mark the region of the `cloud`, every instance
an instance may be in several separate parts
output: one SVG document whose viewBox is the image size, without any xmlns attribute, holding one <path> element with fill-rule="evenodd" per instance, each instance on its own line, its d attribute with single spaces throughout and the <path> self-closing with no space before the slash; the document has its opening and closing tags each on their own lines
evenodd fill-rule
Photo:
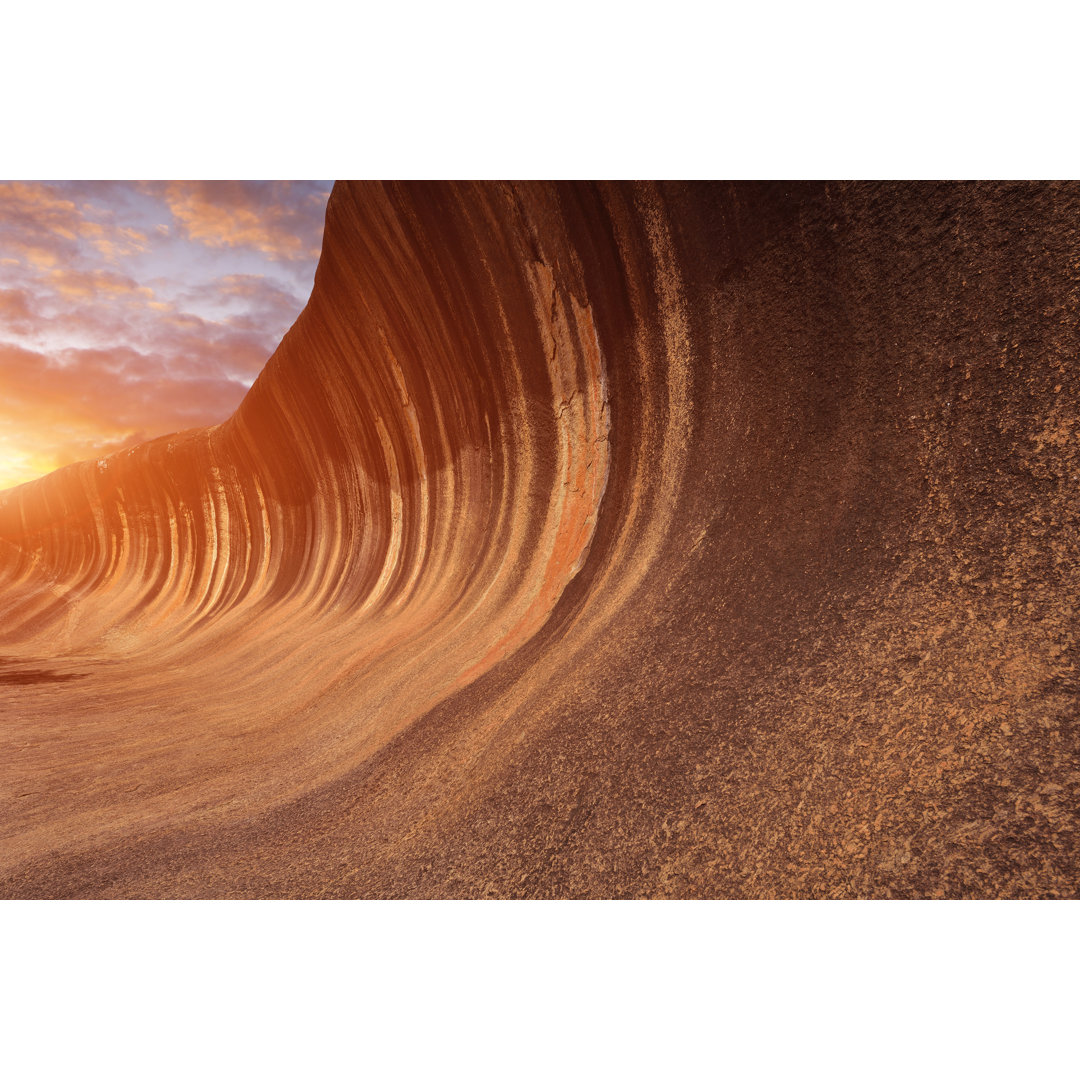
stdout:
<svg viewBox="0 0 1080 1080">
<path fill-rule="evenodd" d="M 49 272 L 49 280 L 59 295 L 70 299 L 83 298 L 99 298 L 107 296 L 126 296 L 135 295 L 151 300 L 154 296 L 153 289 L 139 285 L 135 280 L 127 276 L 101 269 L 86 271 L 56 269 Z"/>
<path fill-rule="evenodd" d="M 0 242 L 6 257 L 13 257 L 39 268 L 46 268 L 78 258 L 80 228 L 83 223 L 83 215 L 75 201 L 66 195 L 59 185 L 24 182 L 0 183 Z"/>
<path fill-rule="evenodd" d="M 150 243 L 147 233 L 131 227 L 115 226 L 110 227 L 99 221 L 84 220 L 80 224 L 80 234 L 89 240 L 98 251 L 110 262 L 114 262 L 121 257 L 144 252 L 149 249 Z"/>
<path fill-rule="evenodd" d="M 165 190 L 166 203 L 184 235 L 211 248 L 233 247 L 254 249 L 272 260 L 291 260 L 316 258 L 320 247 L 326 197 L 322 189 L 305 182 L 234 182 L 200 181 L 170 183 Z"/>
<path fill-rule="evenodd" d="M 180 302 L 204 310 L 217 312 L 223 322 L 235 329 L 241 328 L 258 333 L 272 332 L 279 339 L 298 314 L 300 298 L 296 293 L 262 274 L 231 274 L 186 290 L 180 298 Z"/>
<path fill-rule="evenodd" d="M 39 316 L 34 305 L 33 295 L 28 289 L 0 289 L 0 326 L 23 335 L 37 325 Z"/>
<path fill-rule="evenodd" d="M 0 219 L 15 228 L 27 227 L 33 230 L 53 233 L 72 241 L 81 216 L 75 202 L 67 197 L 52 184 L 14 181 L 0 185 Z"/>
</svg>

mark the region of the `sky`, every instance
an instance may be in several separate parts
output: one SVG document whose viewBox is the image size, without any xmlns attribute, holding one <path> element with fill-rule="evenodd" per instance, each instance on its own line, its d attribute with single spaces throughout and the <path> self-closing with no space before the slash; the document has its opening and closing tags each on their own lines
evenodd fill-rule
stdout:
<svg viewBox="0 0 1080 1080">
<path fill-rule="evenodd" d="M 31 480 L 65 464 L 107 454 L 163 434 L 221 422 L 233 411 L 307 301 L 321 245 L 328 181 L 40 182 L 0 182 L 0 490 Z"/>
</svg>

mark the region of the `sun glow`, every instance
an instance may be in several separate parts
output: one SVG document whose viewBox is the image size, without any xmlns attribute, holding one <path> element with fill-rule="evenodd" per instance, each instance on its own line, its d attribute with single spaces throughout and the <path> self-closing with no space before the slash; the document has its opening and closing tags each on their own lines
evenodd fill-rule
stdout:
<svg viewBox="0 0 1080 1080">
<path fill-rule="evenodd" d="M 55 457 L 40 455 L 20 449 L 12 444 L 12 440 L 5 436 L 0 436 L 0 491 L 28 482 L 56 469 L 59 464 Z"/>
</svg>

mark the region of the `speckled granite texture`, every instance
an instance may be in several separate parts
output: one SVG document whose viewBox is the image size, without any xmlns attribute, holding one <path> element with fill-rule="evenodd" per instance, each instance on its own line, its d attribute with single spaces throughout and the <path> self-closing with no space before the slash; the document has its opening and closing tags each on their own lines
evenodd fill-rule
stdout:
<svg viewBox="0 0 1080 1080">
<path fill-rule="evenodd" d="M 325 245 L 312 300 L 233 419 L 4 492 L 0 512 L 0 764 L 3 782 L 0 889 L 6 897 L 1076 897 L 1078 889 L 1077 601 L 1080 584 L 1080 186 L 1072 184 L 338 184 L 329 203 Z"/>
</svg>

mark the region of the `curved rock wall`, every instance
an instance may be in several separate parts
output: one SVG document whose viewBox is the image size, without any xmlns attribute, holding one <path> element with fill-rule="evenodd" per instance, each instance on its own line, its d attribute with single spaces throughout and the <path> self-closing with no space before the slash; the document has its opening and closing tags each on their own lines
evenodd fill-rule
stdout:
<svg viewBox="0 0 1080 1080">
<path fill-rule="evenodd" d="M 0 703 L 4 748 L 3 866 L 5 895 L 586 896 L 915 896 L 1074 895 L 1077 868 L 1074 589 L 1077 569 L 1075 368 L 1080 189 L 1047 185 L 337 184 L 328 207 L 324 248 L 311 301 L 231 420 L 63 470 L 0 496 Z"/>
</svg>

